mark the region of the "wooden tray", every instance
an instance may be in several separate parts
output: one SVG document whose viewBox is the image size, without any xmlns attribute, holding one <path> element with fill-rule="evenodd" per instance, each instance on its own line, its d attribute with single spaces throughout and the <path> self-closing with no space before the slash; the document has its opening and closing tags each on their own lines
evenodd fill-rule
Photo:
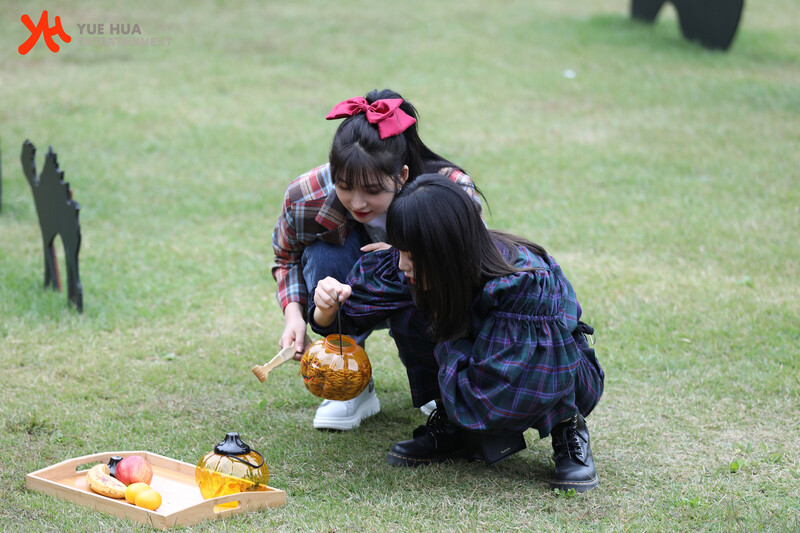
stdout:
<svg viewBox="0 0 800 533">
<path fill-rule="evenodd" d="M 286 495 L 284 491 L 270 487 L 265 491 L 237 493 L 204 500 L 195 481 L 195 465 L 189 464 L 146 451 L 123 451 L 119 452 L 106 452 L 70 459 L 46 468 L 27 474 L 26 479 L 27 488 L 64 499 L 96 510 L 150 525 L 159 529 L 166 529 L 177 526 L 190 526 L 204 520 L 212 520 L 268 507 L 285 506 Z M 89 488 L 85 478 L 88 467 L 98 463 L 107 463 L 111 456 L 123 456 L 140 455 L 149 461 L 153 468 L 153 478 L 150 486 L 162 495 L 162 504 L 157 511 L 151 511 L 131 504 L 122 499 L 114 499 L 97 494 Z M 235 507 L 215 507 L 227 502 L 238 502 Z"/>
</svg>

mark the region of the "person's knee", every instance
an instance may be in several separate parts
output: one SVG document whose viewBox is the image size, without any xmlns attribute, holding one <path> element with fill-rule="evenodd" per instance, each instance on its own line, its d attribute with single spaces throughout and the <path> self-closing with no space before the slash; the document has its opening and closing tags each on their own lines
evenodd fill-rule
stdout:
<svg viewBox="0 0 800 533">
<path fill-rule="evenodd" d="M 361 244 L 356 232 L 352 232 L 343 245 L 330 244 L 323 241 L 316 241 L 308 246 L 303 252 L 301 259 L 304 278 L 309 291 L 313 290 L 321 279 L 330 276 L 340 281 L 344 281 L 354 265 L 362 255 L 360 250 Z"/>
</svg>

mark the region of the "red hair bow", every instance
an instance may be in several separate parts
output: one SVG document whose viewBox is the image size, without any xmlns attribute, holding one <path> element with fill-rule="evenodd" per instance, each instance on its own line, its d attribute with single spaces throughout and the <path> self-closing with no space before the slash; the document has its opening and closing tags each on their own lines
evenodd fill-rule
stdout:
<svg viewBox="0 0 800 533">
<path fill-rule="evenodd" d="M 416 119 L 406 113 L 399 107 L 403 99 L 380 99 L 371 104 L 363 97 L 355 97 L 341 102 L 334 106 L 325 119 L 329 120 L 349 117 L 364 112 L 369 123 L 376 124 L 381 139 L 400 134 L 416 122 Z"/>
</svg>

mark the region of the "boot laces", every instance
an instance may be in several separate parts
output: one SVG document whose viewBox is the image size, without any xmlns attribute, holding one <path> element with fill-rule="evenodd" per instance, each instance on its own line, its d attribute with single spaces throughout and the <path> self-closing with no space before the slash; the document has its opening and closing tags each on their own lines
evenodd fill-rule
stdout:
<svg viewBox="0 0 800 533">
<path fill-rule="evenodd" d="M 448 428 L 450 424 L 446 414 L 442 409 L 437 407 L 430 414 L 426 423 L 426 427 L 435 432 L 440 433 Z"/>
<path fill-rule="evenodd" d="M 585 458 L 585 452 L 583 444 L 578 432 L 577 425 L 577 417 L 573 417 L 572 419 L 559 425 L 557 429 L 559 437 L 554 446 L 555 456 L 556 461 L 566 456 L 579 461 L 583 462 Z"/>
<path fill-rule="evenodd" d="M 425 426 L 422 427 L 427 434 L 438 444 L 438 438 L 448 433 L 452 432 L 453 426 L 450 422 L 445 411 L 440 408 L 436 408 L 429 415 Z"/>
</svg>

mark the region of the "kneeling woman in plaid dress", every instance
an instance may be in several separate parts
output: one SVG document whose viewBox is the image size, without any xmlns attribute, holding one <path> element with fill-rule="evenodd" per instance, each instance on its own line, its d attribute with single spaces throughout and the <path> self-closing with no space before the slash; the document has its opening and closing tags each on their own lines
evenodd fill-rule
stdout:
<svg viewBox="0 0 800 533">
<path fill-rule="evenodd" d="M 525 447 L 521 433 L 532 426 L 542 438 L 551 435 L 556 466 L 551 488 L 589 490 L 598 484 L 585 419 L 602 395 L 604 375 L 585 336 L 593 330 L 580 320 L 581 310 L 572 287 L 557 263 L 543 248 L 520 237 L 486 229 L 474 202 L 454 183 L 437 175 L 425 175 L 404 187 L 388 209 L 387 238 L 392 248 L 363 255 L 344 284 L 328 277 L 318 283 L 309 315 L 311 326 L 320 334 L 336 332 L 337 302 L 341 303 L 342 330 L 356 334 L 388 319 L 391 332 L 407 370 L 415 407 L 436 399 L 438 408 L 430 415 L 427 425 L 416 428 L 412 439 L 396 443 L 386 457 L 390 465 L 415 466 L 460 457 L 480 459 L 490 463 Z"/>
</svg>

